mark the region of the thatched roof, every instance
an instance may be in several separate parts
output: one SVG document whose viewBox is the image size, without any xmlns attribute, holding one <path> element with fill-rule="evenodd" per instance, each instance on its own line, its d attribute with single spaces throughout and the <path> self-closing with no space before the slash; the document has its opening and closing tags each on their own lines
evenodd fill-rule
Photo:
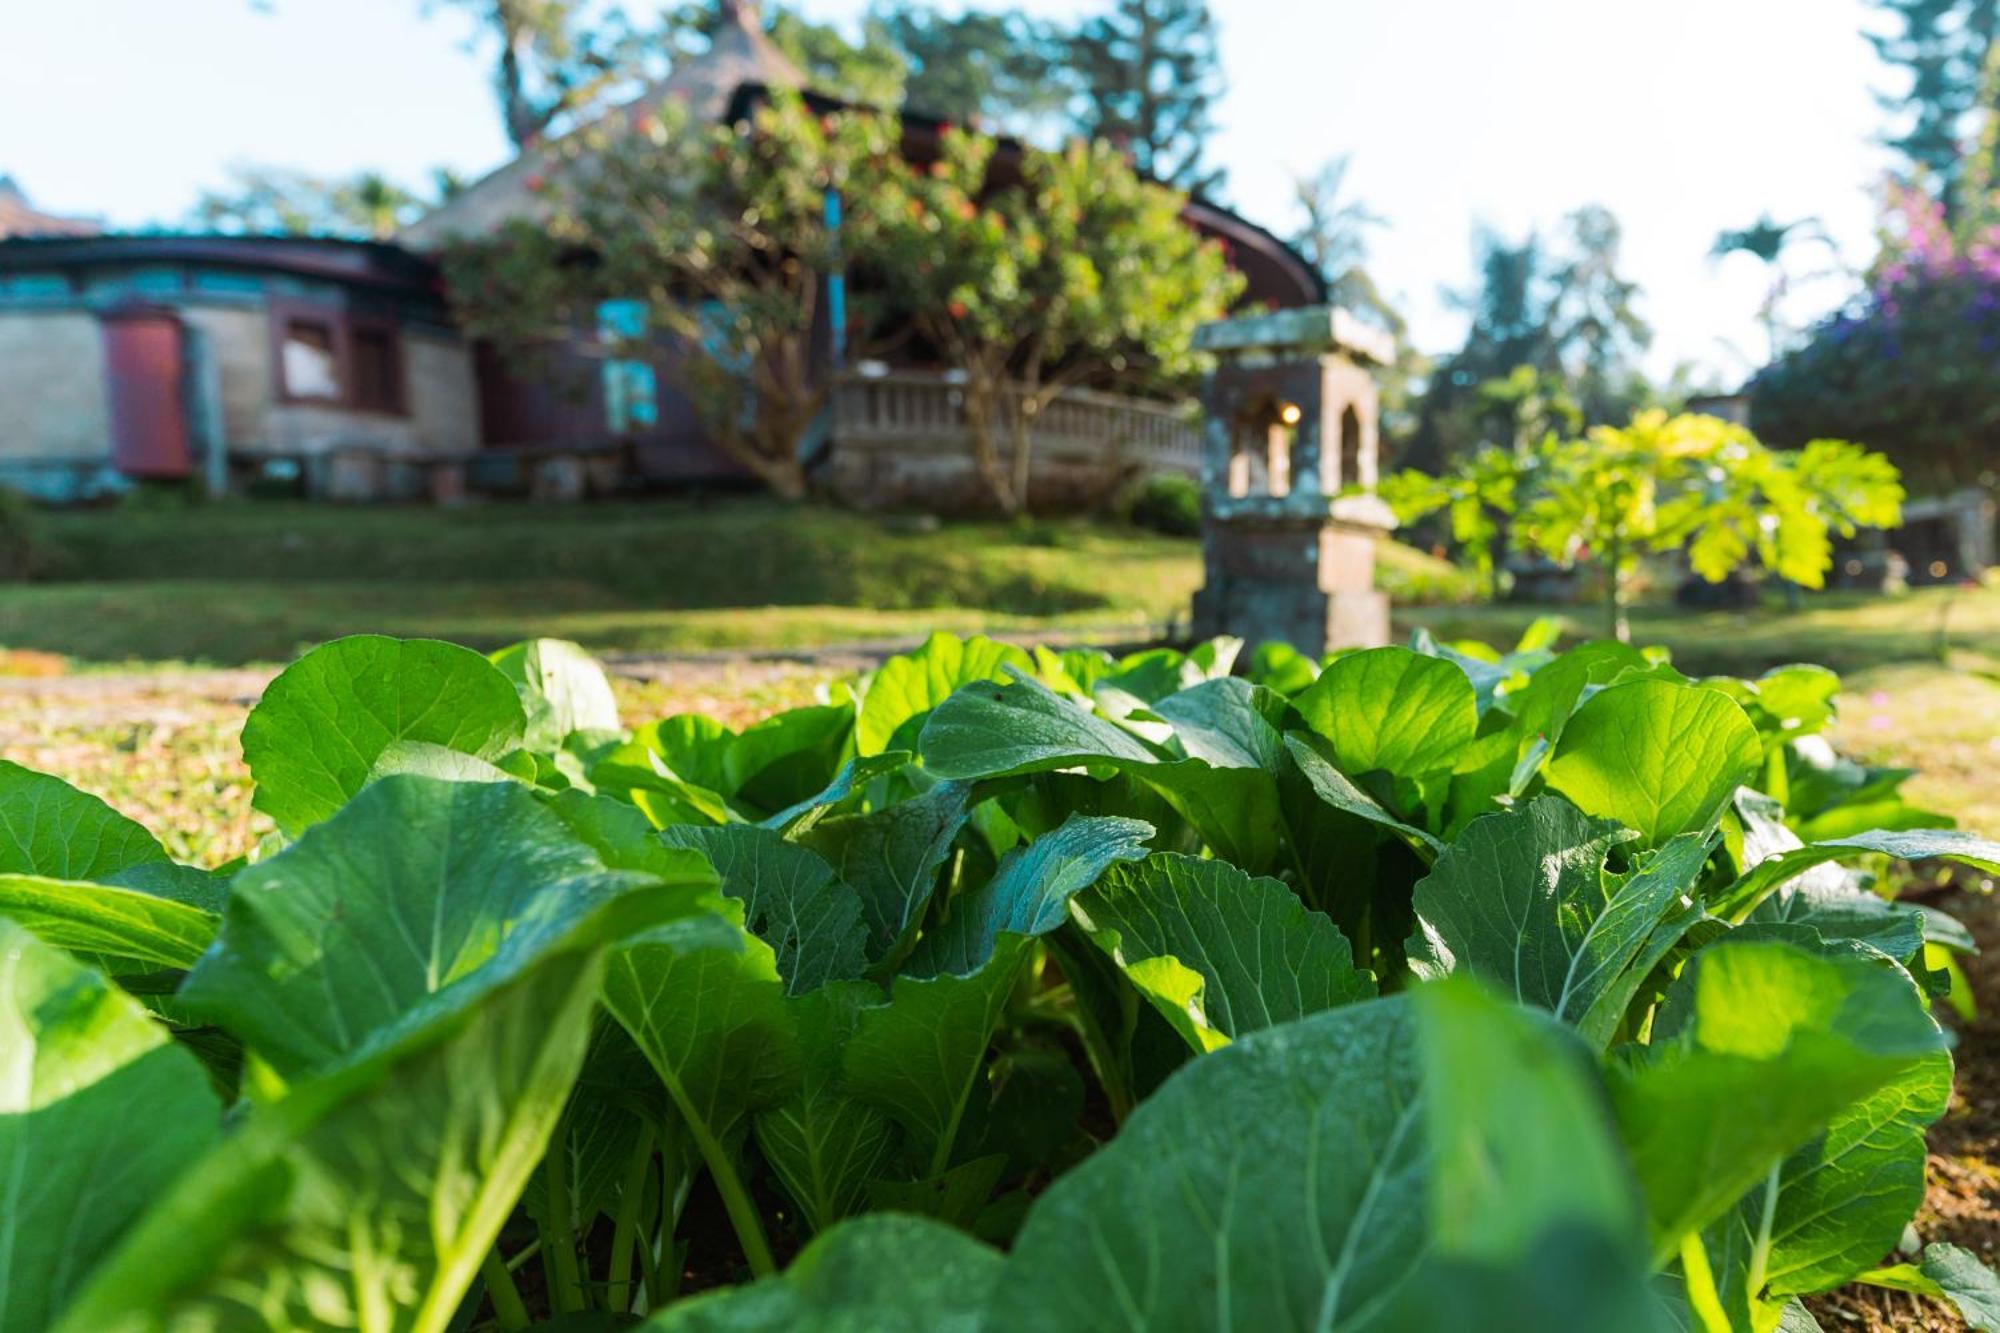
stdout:
<svg viewBox="0 0 2000 1333">
<path fill-rule="evenodd" d="M 707 52 L 677 62 L 667 78 L 653 85 L 631 103 L 607 114 L 598 124 L 615 125 L 624 121 L 631 110 L 650 108 L 667 101 L 681 102 L 695 121 L 720 120 L 738 89 L 747 85 L 803 89 L 807 77 L 765 36 L 758 0 L 721 0 L 724 22 Z M 398 240 L 416 249 L 435 249 L 454 238 L 484 236 L 515 219 L 536 220 L 545 217 L 548 205 L 530 186 L 556 164 L 556 155 L 547 146 L 532 147 L 399 232 Z"/>
<path fill-rule="evenodd" d="M 0 239 L 32 237 L 77 237 L 99 235 L 103 230 L 102 225 L 94 220 L 59 216 L 40 211 L 31 205 L 25 193 L 10 176 L 0 174 Z"/>
</svg>

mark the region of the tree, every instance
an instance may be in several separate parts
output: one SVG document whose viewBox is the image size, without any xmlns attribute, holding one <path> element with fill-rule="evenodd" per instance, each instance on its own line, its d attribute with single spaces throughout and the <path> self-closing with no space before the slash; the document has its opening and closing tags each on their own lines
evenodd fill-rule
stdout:
<svg viewBox="0 0 2000 1333">
<path fill-rule="evenodd" d="M 520 358 L 595 321 L 601 301 L 642 302 L 646 333 L 625 335 L 613 350 L 621 357 L 667 360 L 715 443 L 783 496 L 796 499 L 806 488 L 799 443 L 827 400 L 831 383 L 814 361 L 814 332 L 828 275 L 848 264 L 867 264 L 880 231 L 876 204 L 889 196 L 891 163 L 900 164 L 895 120 L 865 111 L 816 117 L 794 96 L 782 96 L 739 125 L 694 126 L 674 103 L 625 132 L 599 126 L 564 139 L 564 165 L 540 186 L 553 202 L 547 225 L 516 223 L 493 240 L 460 244 L 446 253 L 446 271 L 453 305 L 468 332 L 491 338 Z M 855 302 L 850 337 L 859 340 L 872 328 L 865 304 Z M 838 191 L 846 202 L 838 230 L 828 226 L 827 192 Z"/>
<path fill-rule="evenodd" d="M 1635 310 L 1640 288 L 1619 274 L 1619 226 L 1609 211 L 1592 205 L 1569 214 L 1553 247 L 1534 231 L 1514 243 L 1484 228 L 1474 234 L 1478 285 L 1452 299 L 1470 318 L 1463 347 L 1442 360 L 1425 387 L 1406 458 L 1411 465 L 1441 472 L 1456 457 L 1486 443 L 1508 443 L 1495 429 L 1512 427 L 1511 419 L 1494 414 L 1494 403 L 1482 386 L 1507 379 L 1521 366 L 1555 380 L 1583 412 L 1585 425 L 1623 420 L 1651 395 L 1637 359 L 1650 342 L 1650 330 Z"/>
<path fill-rule="evenodd" d="M 1608 208 L 1592 205 L 1573 212 L 1563 222 L 1567 244 L 1553 272 L 1548 315 L 1551 336 L 1573 397 L 1587 424 L 1625 419 L 1637 408 L 1648 391 L 1638 363 L 1652 340 L 1652 330 L 1635 309 L 1640 287 L 1618 273 L 1622 228 Z"/>
<path fill-rule="evenodd" d="M 1085 21 L 1070 42 L 1069 60 L 1078 88 L 1076 129 L 1088 137 L 1106 140 L 1128 151 L 1141 175 L 1188 192 L 1212 194 L 1222 188 L 1223 172 L 1204 163 L 1213 107 L 1224 92 L 1213 22 L 1204 0 L 1114 0 L 1108 12 Z"/>
<path fill-rule="evenodd" d="M 1908 73 L 1908 86 L 1893 94 L 1877 94 L 1884 108 L 1898 117 L 1898 125 L 1885 138 L 1885 143 L 1905 158 L 1914 174 L 1930 181 L 1939 200 L 1952 199 L 1965 161 L 1966 120 L 1980 105 L 1983 76 L 2000 24 L 2000 0 L 1869 0 L 1870 5 L 1894 21 L 1889 32 L 1867 34 L 1880 60 Z"/>
<path fill-rule="evenodd" d="M 1299 221 L 1290 240 L 1320 274 L 1334 303 L 1371 316 L 1400 340 L 1408 328 L 1401 314 L 1383 299 L 1366 268 L 1369 232 L 1387 221 L 1350 195 L 1346 182 L 1352 159 L 1345 153 L 1329 159 L 1316 171 L 1293 176 L 1293 197 Z"/>
<path fill-rule="evenodd" d="M 1603 572 L 1607 632 L 1622 641 L 1629 638 L 1626 613 L 1628 581 L 1644 551 L 1684 550 L 1695 574 L 1718 583 L 1753 558 L 1779 577 L 1809 589 L 1821 587 L 1832 559 L 1831 534 L 1850 536 L 1861 527 L 1890 527 L 1899 523 L 1903 493 L 1896 470 L 1885 458 L 1842 440 L 1815 440 L 1796 452 L 1769 449 L 1745 428 L 1705 415 L 1674 416 L 1657 409 L 1639 413 L 1626 428 L 1602 427 L 1552 448 L 1515 526 L 1522 539 L 1556 560 L 1592 560 Z"/>
<path fill-rule="evenodd" d="M 902 171 L 899 191 L 884 203 L 883 266 L 918 336 L 963 375 L 964 411 L 976 468 L 1003 512 L 1019 515 L 1029 508 L 1033 421 L 1064 390 L 1075 387 L 1154 386 L 1177 383 L 1194 368 L 1193 331 L 1224 312 L 1242 286 L 1215 243 L 1204 240 L 1182 221 L 1183 196 L 1139 179 L 1117 151 L 1104 143 L 1073 143 L 1061 153 L 1026 152 L 1018 183 L 993 189 L 988 170 L 994 146 L 989 138 L 953 129 L 942 135 L 941 157 L 930 169 Z"/>
<path fill-rule="evenodd" d="M 1711 259 L 1720 260 L 1739 253 L 1749 255 L 1764 264 L 1771 281 L 1759 310 L 1759 320 L 1766 332 L 1769 359 L 1775 361 L 1783 351 L 1785 334 L 1781 306 L 1791 290 L 1791 277 L 1785 260 L 1788 253 L 1796 249 L 1798 242 L 1814 241 L 1825 245 L 1838 261 L 1838 248 L 1817 218 L 1807 217 L 1780 224 L 1767 212 L 1745 228 L 1721 231 L 1711 251 Z"/>
<path fill-rule="evenodd" d="M 871 9 L 868 21 L 880 27 L 908 65 L 903 104 L 913 112 L 1005 132 L 1027 134 L 1061 114 L 1073 94 L 1064 77 L 1063 56 L 1067 34 L 1055 24 L 1037 21 L 1017 11 L 969 9 L 949 15 L 927 5 L 897 0 Z"/>
<path fill-rule="evenodd" d="M 639 69 L 647 44 L 616 9 L 604 11 L 584 0 L 426 0 L 428 7 L 443 5 L 472 13 L 478 34 L 495 48 L 492 77 L 505 131 L 517 150 L 536 142 L 562 117 L 591 103 L 601 92 Z"/>
<path fill-rule="evenodd" d="M 1410 469 L 1400 471 L 1380 482 L 1379 494 L 1395 513 L 1399 523 L 1411 524 L 1436 511 L 1446 512 L 1452 537 L 1460 550 L 1488 580 L 1490 598 L 1498 602 L 1502 593 L 1501 580 L 1510 522 L 1538 459 L 1531 454 L 1489 444 L 1462 458 L 1441 477 Z"/>
<path fill-rule="evenodd" d="M 340 179 L 326 179 L 290 169 L 241 164 L 230 169 L 228 185 L 202 191 L 190 215 L 190 223 L 206 230 L 246 235 L 314 235 L 385 240 L 431 205 L 431 200 L 372 171 Z"/>
<path fill-rule="evenodd" d="M 755 7 L 748 11 L 759 18 L 772 45 L 804 73 L 812 89 L 858 105 L 892 110 L 902 98 L 907 63 L 880 22 L 864 22 L 859 43 L 849 40 L 836 26 L 808 21 L 792 7 Z M 662 14 L 663 42 L 678 60 L 704 52 L 724 26 L 738 22 L 735 11 L 748 7 L 745 0 L 730 0 L 720 5 L 713 0 L 690 0 Z"/>
<path fill-rule="evenodd" d="M 1884 228 L 1885 246 L 1873 266 L 1868 286 L 1853 302 L 1816 326 L 1800 344 L 1760 372 L 1749 386 L 1753 425 L 1770 440 L 1795 445 L 1825 434 L 1850 435 L 1884 451 L 1908 477 L 1928 491 L 1996 484 L 1996 471 L 1990 441 L 2000 428 L 2000 219 L 1991 216 L 1991 195 L 1981 209 L 1963 208 L 1954 216 L 1922 189 L 1892 187 Z"/>
</svg>

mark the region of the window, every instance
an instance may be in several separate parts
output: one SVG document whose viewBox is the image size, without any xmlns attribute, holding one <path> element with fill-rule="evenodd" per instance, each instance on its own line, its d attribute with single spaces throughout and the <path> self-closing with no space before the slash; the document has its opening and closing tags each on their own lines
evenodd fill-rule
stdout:
<svg viewBox="0 0 2000 1333">
<path fill-rule="evenodd" d="M 406 412 L 402 341 L 395 323 L 390 319 L 295 302 L 274 302 L 271 309 L 278 398 L 282 401 L 344 407 L 363 412 L 402 414 Z"/>
<path fill-rule="evenodd" d="M 283 382 L 286 396 L 297 399 L 339 402 L 344 397 L 334 327 L 330 321 L 294 317 L 286 320 L 281 350 Z"/>
<path fill-rule="evenodd" d="M 393 413 L 402 411 L 400 344 L 393 330 L 385 326 L 357 326 L 352 331 L 350 344 L 352 373 L 351 405 L 360 410 Z"/>
<path fill-rule="evenodd" d="M 602 385 L 607 430 L 623 436 L 658 424 L 657 383 L 654 368 L 645 360 L 614 355 L 603 362 Z M 644 301 L 622 299 L 601 301 L 597 308 L 599 342 L 617 351 L 644 340 L 649 325 L 649 310 Z"/>
</svg>

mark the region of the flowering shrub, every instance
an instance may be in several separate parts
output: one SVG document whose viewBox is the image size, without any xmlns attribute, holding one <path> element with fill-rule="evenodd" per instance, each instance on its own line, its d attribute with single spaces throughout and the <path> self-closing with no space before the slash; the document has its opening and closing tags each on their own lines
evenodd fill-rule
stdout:
<svg viewBox="0 0 2000 1333">
<path fill-rule="evenodd" d="M 1814 329 L 1806 343 L 1759 374 L 1751 385 L 1753 421 L 1760 436 L 1773 443 L 1793 446 L 1827 434 L 1857 440 L 1888 455 L 1920 489 L 1942 489 L 1992 483 L 1991 434 L 2000 424 L 2000 224 L 1987 212 L 1950 220 L 1941 205 L 1914 189 L 1895 192 L 1884 250 L 1862 295 Z"/>
</svg>

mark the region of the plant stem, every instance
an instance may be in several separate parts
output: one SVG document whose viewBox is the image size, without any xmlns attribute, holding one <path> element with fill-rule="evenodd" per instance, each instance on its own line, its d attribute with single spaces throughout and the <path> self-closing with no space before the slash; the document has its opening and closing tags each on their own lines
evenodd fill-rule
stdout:
<svg viewBox="0 0 2000 1333">
<path fill-rule="evenodd" d="M 1731 1325 L 1722 1305 L 1705 1249 L 1698 1231 L 1689 1233 L 1680 1245 L 1680 1258 L 1689 1305 L 1705 1333 L 1731 1333 Z"/>
<path fill-rule="evenodd" d="M 572 1228 L 572 1202 L 567 1167 L 566 1117 L 558 1126 L 543 1163 L 548 1213 L 553 1234 L 548 1237 L 545 1252 L 550 1256 L 551 1292 L 551 1307 L 558 1313 L 576 1312 L 586 1308 L 581 1275 L 578 1264 L 576 1240 Z"/>
<path fill-rule="evenodd" d="M 507 1333 L 516 1333 L 529 1327 L 530 1318 L 522 1298 L 507 1265 L 500 1255 L 497 1246 L 482 1259 L 480 1269 L 498 1326 Z"/>
<path fill-rule="evenodd" d="M 759 1277 L 775 1275 L 777 1269 L 759 1215 L 726 1149 L 713 1135 L 704 1121 L 686 1105 L 683 1095 L 675 1084 L 669 1083 L 669 1089 L 683 1113 L 687 1125 L 720 1196 L 753 1274 Z"/>
<path fill-rule="evenodd" d="M 651 1169 L 655 1135 L 652 1125 L 646 1124 L 642 1129 L 623 1180 L 612 1240 L 607 1292 L 607 1298 L 613 1310 L 630 1310 L 635 1293 L 630 1288 L 638 1218 L 648 1175 Z"/>
<path fill-rule="evenodd" d="M 1630 630 L 1624 611 L 1622 593 L 1622 559 L 1623 543 L 1615 534 L 1609 541 L 1606 571 L 1606 609 L 1609 634 L 1616 642 L 1630 643 Z"/>
</svg>

